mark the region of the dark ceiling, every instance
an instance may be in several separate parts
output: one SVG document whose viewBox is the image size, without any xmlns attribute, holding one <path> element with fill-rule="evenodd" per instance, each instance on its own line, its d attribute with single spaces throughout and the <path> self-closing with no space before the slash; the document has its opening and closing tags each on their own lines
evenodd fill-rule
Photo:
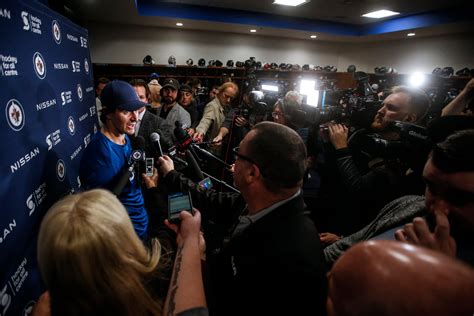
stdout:
<svg viewBox="0 0 474 316">
<path fill-rule="evenodd" d="M 372 19 L 361 17 L 361 15 L 375 10 L 385 9 L 402 13 L 397 17 L 442 10 L 466 7 L 474 2 L 467 0 L 415 0 L 411 1 L 401 0 L 314 0 L 297 7 L 293 7 L 273 5 L 273 0 L 263 0 L 258 1 L 254 0 L 208 0 L 204 1 L 200 0 L 168 0 L 163 2 L 201 6 L 206 7 L 239 10 L 287 16 L 293 17 L 353 24 L 366 24 L 376 22 Z"/>
<path fill-rule="evenodd" d="M 50 6 L 85 27 L 90 23 L 114 23 L 175 28 L 178 21 L 184 23 L 183 29 L 216 31 L 248 34 L 251 28 L 257 29 L 256 37 L 260 35 L 306 39 L 312 34 L 317 34 L 318 40 L 337 41 L 370 41 L 403 38 L 408 31 L 416 31 L 417 36 L 430 36 L 459 33 L 474 33 L 474 13 L 472 0 L 393 0 L 389 1 L 373 0 L 313 0 L 298 7 L 290 7 L 274 5 L 272 0 L 203 0 L 169 0 L 165 1 L 147 0 L 49 0 Z M 399 16 L 377 20 L 361 17 L 362 14 L 379 9 L 385 9 L 400 12 Z"/>
</svg>

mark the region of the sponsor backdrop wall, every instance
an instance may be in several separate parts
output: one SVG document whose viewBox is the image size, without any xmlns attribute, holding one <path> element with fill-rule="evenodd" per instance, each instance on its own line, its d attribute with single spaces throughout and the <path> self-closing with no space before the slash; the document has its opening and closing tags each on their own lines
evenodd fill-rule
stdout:
<svg viewBox="0 0 474 316">
<path fill-rule="evenodd" d="M 87 31 L 77 26 L 40 3 L 33 1 L 3 0 L 0 4 L 0 27 L 2 35 L 0 39 L 0 105 L 4 111 L 0 117 L 1 151 L 0 197 L 0 315 L 28 315 L 39 295 L 44 291 L 36 260 L 36 245 L 39 226 L 42 218 L 49 207 L 62 196 L 78 191 L 81 185 L 77 175 L 80 159 L 93 133 L 97 131 L 97 118 Z"/>
</svg>

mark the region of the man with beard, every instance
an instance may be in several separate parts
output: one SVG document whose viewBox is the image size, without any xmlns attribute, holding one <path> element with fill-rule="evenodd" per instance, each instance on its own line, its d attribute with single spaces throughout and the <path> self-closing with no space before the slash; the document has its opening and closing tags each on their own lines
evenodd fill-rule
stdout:
<svg viewBox="0 0 474 316">
<path fill-rule="evenodd" d="M 426 94 L 420 89 L 403 86 L 393 87 L 391 94 L 383 102 L 382 108 L 377 112 L 371 125 L 371 131 L 359 130 L 352 138 L 353 142 L 349 145 L 348 138 L 348 128 L 341 124 L 329 124 L 329 139 L 335 150 L 334 154 L 340 179 L 333 190 L 338 194 L 331 199 L 338 208 L 335 220 L 340 222 L 342 229 L 337 233 L 346 235 L 355 232 L 370 222 L 381 208 L 390 201 L 398 197 L 408 194 L 416 194 L 415 190 L 422 190 L 422 184 L 417 183 L 415 176 L 406 177 L 410 172 L 410 166 L 400 162 L 399 157 L 383 157 L 375 155 L 367 155 L 366 151 L 357 145 L 368 143 L 367 135 L 371 132 L 377 133 L 377 138 L 388 141 L 394 141 L 400 138 L 399 133 L 392 128 L 392 122 L 400 121 L 420 124 L 429 108 L 430 102 Z M 345 196 L 345 201 L 335 201 L 341 197 Z M 423 154 L 420 148 L 419 156 Z M 330 225 L 336 227 L 338 223 Z M 419 168 L 421 173 L 422 162 Z M 423 156 L 420 161 L 424 161 Z M 334 178 L 334 174 L 329 176 Z"/>
<path fill-rule="evenodd" d="M 375 220 L 361 230 L 334 243 L 324 249 L 326 260 L 329 264 L 333 263 L 349 248 L 356 243 L 371 239 L 394 239 L 427 247 L 444 253 L 450 256 L 458 258 L 474 266 L 474 246 L 472 242 L 474 234 L 474 157 L 472 150 L 474 143 L 474 129 L 457 131 L 443 141 L 435 145 L 423 170 L 423 177 L 426 183 L 425 196 L 405 196 L 391 202 L 384 207 L 377 216 Z"/>
<path fill-rule="evenodd" d="M 192 88 L 189 85 L 185 84 L 180 86 L 179 93 L 179 102 L 182 107 L 190 114 L 191 120 L 191 125 L 187 130 L 190 136 L 194 134 L 196 126 L 199 124 L 199 120 L 198 116 L 199 116 L 196 105 L 196 99 L 195 101 Z"/>
<path fill-rule="evenodd" d="M 189 113 L 179 104 L 177 100 L 178 92 L 180 87 L 179 83 L 176 79 L 172 78 L 167 78 L 164 82 L 162 89 L 160 91 L 162 99 L 162 107 L 158 111 L 158 115 L 167 121 L 170 126 L 174 127 L 176 121 L 178 121 L 182 128 L 189 128 L 191 125 L 191 119 Z"/>
</svg>

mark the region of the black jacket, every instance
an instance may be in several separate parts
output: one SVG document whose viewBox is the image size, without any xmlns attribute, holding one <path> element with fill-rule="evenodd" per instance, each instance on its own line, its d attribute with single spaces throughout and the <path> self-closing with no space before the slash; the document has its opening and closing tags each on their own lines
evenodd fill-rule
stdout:
<svg viewBox="0 0 474 316">
<path fill-rule="evenodd" d="M 301 194 L 258 220 L 240 234 L 231 238 L 227 245 L 223 246 L 219 252 L 208 258 L 209 268 L 215 300 L 215 306 L 210 305 L 212 315 L 324 315 L 327 290 L 325 264 L 317 231 L 313 223 L 304 213 L 304 202 Z"/>
<path fill-rule="evenodd" d="M 155 157 L 155 151 L 150 140 L 150 136 L 153 132 L 157 132 L 160 136 L 160 143 L 164 152 L 173 145 L 173 141 L 172 136 L 173 127 L 169 126 L 162 118 L 158 116 L 153 114 L 147 110 L 145 110 L 145 113 L 140 124 L 139 130 L 137 136 L 142 136 L 145 140 L 145 152 L 147 157 Z"/>
<path fill-rule="evenodd" d="M 220 192 L 214 190 L 200 191 L 195 183 L 176 171 L 172 171 L 163 179 L 169 191 L 191 191 L 193 205 L 201 211 L 207 248 L 207 299 L 212 315 L 324 315 L 327 290 L 325 264 L 317 230 L 312 221 L 304 214 L 305 206 L 301 194 L 266 215 L 250 226 L 239 236 L 227 243 L 222 243 L 225 235 L 229 236 L 245 206 L 245 202 L 240 194 Z"/>
</svg>

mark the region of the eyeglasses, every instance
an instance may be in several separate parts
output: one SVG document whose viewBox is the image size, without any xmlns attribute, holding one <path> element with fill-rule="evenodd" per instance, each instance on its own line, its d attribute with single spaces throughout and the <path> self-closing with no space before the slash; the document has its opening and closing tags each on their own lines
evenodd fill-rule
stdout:
<svg viewBox="0 0 474 316">
<path fill-rule="evenodd" d="M 255 165 L 259 168 L 261 175 L 265 177 L 266 175 L 266 171 L 259 166 L 261 165 L 258 164 L 252 159 L 246 156 L 239 153 L 239 147 L 237 146 L 232 149 L 236 159 L 238 158 L 246 161 L 251 163 Z"/>
<path fill-rule="evenodd" d="M 239 153 L 239 148 L 238 146 L 234 148 L 233 147 L 233 152 L 235 156 L 241 159 L 256 165 L 258 166 L 258 164 L 252 159 L 246 156 Z"/>
<path fill-rule="evenodd" d="M 283 117 L 285 115 L 281 112 L 272 112 L 272 117 L 275 118 L 279 117 Z"/>
</svg>

